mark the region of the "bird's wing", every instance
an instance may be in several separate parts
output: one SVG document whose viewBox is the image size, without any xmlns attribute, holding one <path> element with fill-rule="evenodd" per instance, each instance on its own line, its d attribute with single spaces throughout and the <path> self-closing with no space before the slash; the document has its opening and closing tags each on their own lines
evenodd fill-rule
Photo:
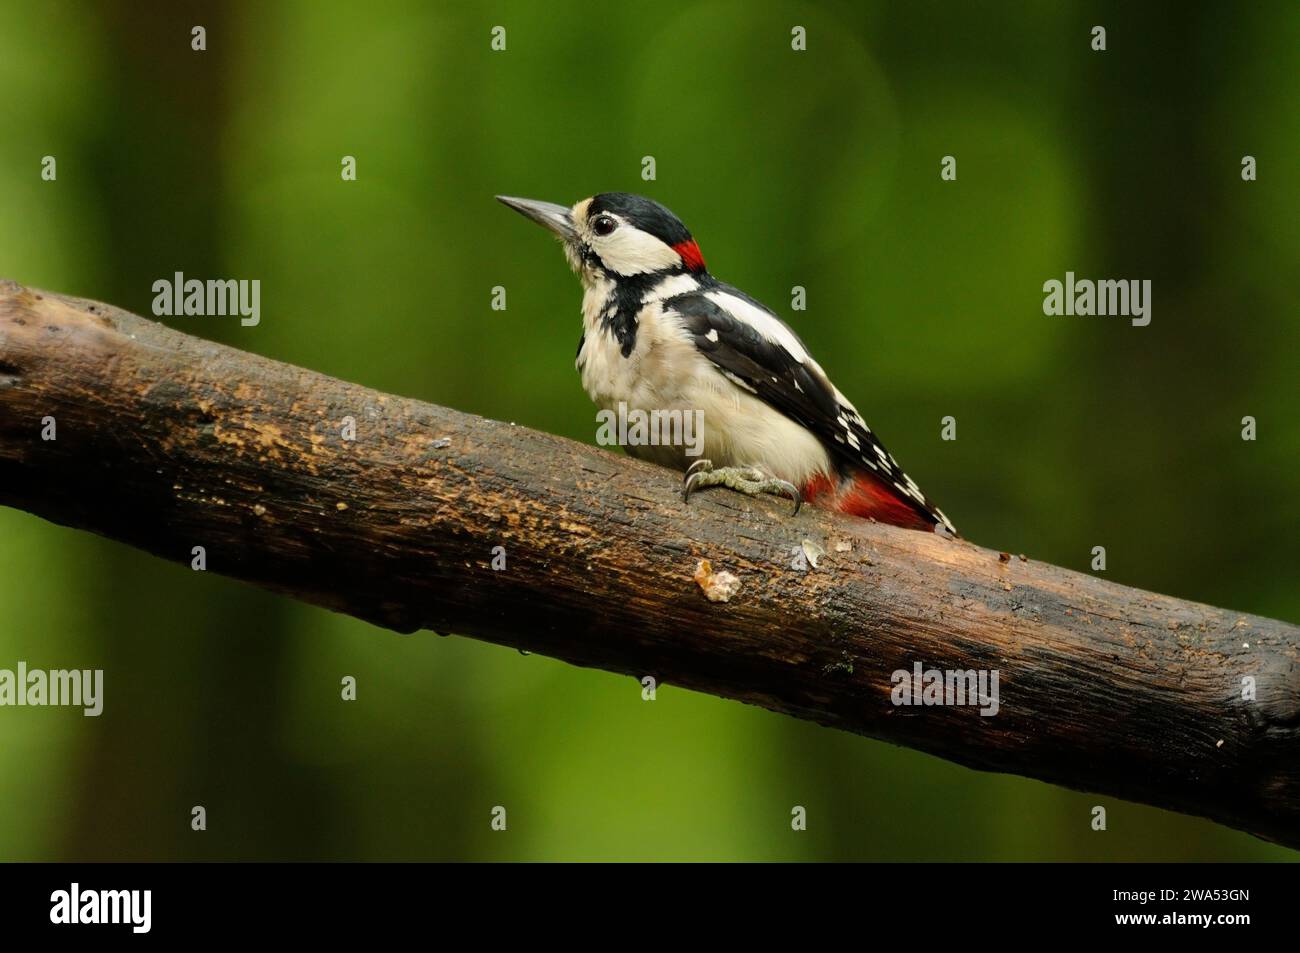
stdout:
<svg viewBox="0 0 1300 953">
<path fill-rule="evenodd" d="M 953 529 L 945 516 L 930 502 L 873 433 L 851 403 L 835 387 L 792 330 L 766 307 L 734 288 L 721 285 L 672 297 L 663 302 L 664 312 L 677 314 L 698 350 L 728 378 L 816 435 L 831 455 L 859 471 L 865 470 L 886 490 L 932 522 Z"/>
</svg>

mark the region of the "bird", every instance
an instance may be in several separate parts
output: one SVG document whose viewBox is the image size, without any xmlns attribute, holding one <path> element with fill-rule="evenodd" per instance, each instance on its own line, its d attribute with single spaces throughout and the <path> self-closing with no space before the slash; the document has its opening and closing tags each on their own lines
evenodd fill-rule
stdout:
<svg viewBox="0 0 1300 953">
<path fill-rule="evenodd" d="M 883 523 L 956 537 L 955 527 L 908 476 L 786 322 L 760 301 L 711 275 L 696 239 L 675 214 L 655 200 L 629 192 L 604 192 L 568 205 L 502 195 L 496 199 L 558 236 L 569 264 L 582 283 L 582 330 L 575 361 L 585 391 L 602 410 L 675 411 L 699 414 L 703 422 L 702 450 L 692 463 L 682 442 L 628 443 L 626 453 L 683 471 L 682 499 L 705 487 L 724 486 L 751 496 L 766 493 L 791 498 L 796 514 L 803 502 Z"/>
</svg>

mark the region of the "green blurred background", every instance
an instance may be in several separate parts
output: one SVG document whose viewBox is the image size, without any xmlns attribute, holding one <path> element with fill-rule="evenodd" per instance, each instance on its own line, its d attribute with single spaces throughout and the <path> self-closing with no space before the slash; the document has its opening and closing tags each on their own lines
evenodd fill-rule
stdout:
<svg viewBox="0 0 1300 953">
<path fill-rule="evenodd" d="M 714 272 L 787 313 L 792 285 L 808 288 L 797 330 L 924 488 L 974 541 L 1081 570 L 1104 544 L 1113 580 L 1245 611 L 1300 620 L 1296 583 L 1300 440 L 1296 403 L 1300 8 L 1294 2 L 1185 4 L 674 3 L 41 3 L 0 1 L 0 276 L 150 314 L 153 280 L 173 275 L 261 279 L 261 325 L 211 317 L 163 319 L 201 336 L 379 388 L 593 442 L 596 421 L 573 368 L 579 289 L 553 241 L 490 199 L 498 191 L 567 203 L 600 190 L 642 191 L 673 207 L 695 233 Z M 68 709 L 0 709 L 0 857 L 7 859 L 1294 859 L 1297 855 L 1205 821 L 993 774 L 668 686 L 648 705 L 633 681 L 458 638 L 402 637 L 8 510 L 0 510 L 0 666 L 105 668 L 105 714 L 94 720 Z M 1139 330 L 1122 318 L 1044 317 L 1042 283 L 1070 270 L 1082 277 L 1153 279 L 1153 323 Z M 1091 831 L 1089 808 L 1108 806 L 1109 831 Z M 189 830 L 193 804 L 207 806 L 209 831 Z M 791 805 L 808 808 L 809 830 L 790 831 Z M 489 810 L 508 807 L 509 831 L 490 831 Z M 342 675 L 358 677 L 358 701 L 340 701 Z M 957 157 L 958 181 L 940 181 L 940 157 Z M 1108 51 L 1089 49 L 1093 24 L 1108 28 Z M 358 181 L 341 181 L 341 156 L 357 157 Z M 190 50 L 192 25 L 207 27 L 207 52 Z M 1241 181 L 1244 154 L 1258 158 L 1259 181 Z M 508 311 L 490 310 L 492 286 L 508 288 Z M 40 180 L 42 156 L 57 157 L 57 182 Z M 958 440 L 939 440 L 942 416 L 957 418 Z M 1258 418 L 1258 441 L 1241 440 L 1241 417 Z M 790 50 L 792 26 L 807 28 L 807 52 Z M 656 157 L 657 181 L 640 180 L 644 155 Z M 495 25 L 506 27 L 507 51 L 489 49 Z"/>
</svg>

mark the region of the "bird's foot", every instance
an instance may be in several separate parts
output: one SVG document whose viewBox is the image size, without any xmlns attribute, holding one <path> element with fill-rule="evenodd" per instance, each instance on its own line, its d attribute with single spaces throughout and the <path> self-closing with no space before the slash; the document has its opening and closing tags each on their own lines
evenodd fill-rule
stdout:
<svg viewBox="0 0 1300 953">
<path fill-rule="evenodd" d="M 785 496 L 794 501 L 794 514 L 798 513 L 802 503 L 802 495 L 796 486 L 788 481 L 776 479 L 759 469 L 752 467 L 726 467 L 714 469 L 710 460 L 697 460 L 686 472 L 683 485 L 683 502 L 687 502 L 693 491 L 712 486 L 724 486 L 753 497 L 764 493 Z"/>
</svg>

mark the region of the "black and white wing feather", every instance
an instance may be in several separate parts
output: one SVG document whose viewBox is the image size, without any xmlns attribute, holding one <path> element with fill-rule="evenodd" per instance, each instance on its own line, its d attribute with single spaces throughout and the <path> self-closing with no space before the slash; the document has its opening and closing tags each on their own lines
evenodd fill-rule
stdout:
<svg viewBox="0 0 1300 953">
<path fill-rule="evenodd" d="M 836 389 L 793 331 L 766 307 L 734 288 L 720 283 L 716 286 L 668 298 L 663 303 L 664 311 L 677 314 L 697 347 L 726 377 L 817 436 L 833 459 L 870 473 L 907 504 L 933 522 L 953 530 L 945 515 L 930 503 L 868 427 L 853 405 Z"/>
</svg>

